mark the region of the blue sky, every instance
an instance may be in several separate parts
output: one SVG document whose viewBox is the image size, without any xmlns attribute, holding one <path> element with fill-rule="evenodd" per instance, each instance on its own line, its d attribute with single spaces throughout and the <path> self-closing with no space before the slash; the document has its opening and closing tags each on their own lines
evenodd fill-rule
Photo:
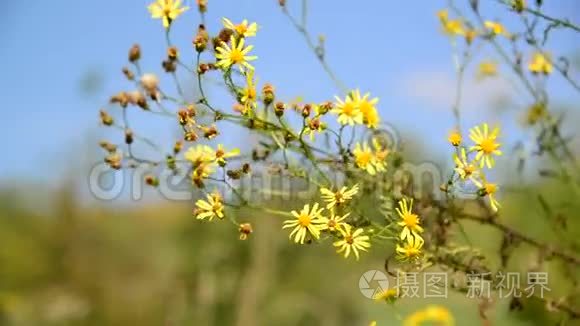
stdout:
<svg viewBox="0 0 580 326">
<path fill-rule="evenodd" d="M 106 104 L 110 94 L 131 88 L 120 73 L 120 68 L 126 64 L 127 49 L 135 42 L 140 43 L 144 51 L 143 70 L 161 74 L 160 62 L 166 52 L 161 22 L 149 18 L 146 0 L 56 1 L 4 1 L 0 15 L 0 63 L 2 74 L 0 78 L 2 120 L 0 134 L 3 140 L 3 158 L 0 163 L 0 180 L 24 176 L 32 179 L 50 180 L 56 175 L 61 177 L 66 168 L 77 161 L 100 160 L 95 142 L 100 136 L 109 135 L 97 127 L 98 109 Z M 449 41 L 440 32 L 435 12 L 445 6 L 446 1 L 369 1 L 364 2 L 312 0 L 310 4 L 308 26 L 313 34 L 325 33 L 327 59 L 338 75 L 350 87 L 368 91 L 380 98 L 379 107 L 383 118 L 405 134 L 412 134 L 423 140 L 426 147 L 442 148 L 445 144 L 445 136 L 452 123 L 450 109 L 453 90 L 453 68 Z M 300 96 L 309 101 L 321 101 L 333 98 L 337 91 L 301 38 L 281 12 L 275 0 L 209 0 L 208 26 L 211 33 L 218 30 L 222 15 L 236 22 L 246 18 L 261 25 L 258 35 L 252 42 L 259 60 L 255 63 L 260 82 L 271 82 L 278 88 L 280 97 L 287 100 Z M 464 126 L 476 123 L 483 119 L 498 122 L 513 120 L 513 113 L 507 117 L 487 108 L 489 95 L 506 89 L 507 83 L 489 81 L 480 85 L 474 82 L 472 70 L 467 78 Z M 184 58 L 191 58 L 191 41 L 199 20 L 197 13 L 192 10 L 176 21 L 172 30 L 172 41 L 181 48 Z M 568 55 L 577 47 L 578 35 L 562 32 L 548 45 Z M 564 83 L 550 80 L 550 85 L 561 103 L 578 103 L 578 95 Z M 580 12 L 574 0 L 548 2 L 546 11 L 558 15 Z M 481 9 L 486 17 L 505 21 L 509 27 L 513 15 L 502 11 L 490 1 Z M 519 135 L 514 123 L 504 122 L 508 132 Z M 143 122 L 143 129 L 155 131 L 152 122 Z M 296 0 L 288 0 L 291 11 L 297 13 Z M 219 97 L 217 104 L 228 109 L 231 105 L 230 100 L 220 102 Z M 515 101 L 524 105 L 530 100 L 523 97 Z M 484 51 L 480 58 L 488 58 L 491 51 Z M 570 19 L 579 21 L 578 13 Z"/>
</svg>

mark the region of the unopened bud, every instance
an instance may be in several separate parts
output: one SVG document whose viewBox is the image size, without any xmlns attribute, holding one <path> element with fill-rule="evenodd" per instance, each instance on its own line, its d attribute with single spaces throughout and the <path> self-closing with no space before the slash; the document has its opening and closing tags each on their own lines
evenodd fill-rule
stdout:
<svg viewBox="0 0 580 326">
<path fill-rule="evenodd" d="M 134 140 L 134 138 L 133 133 L 131 129 L 126 129 L 125 132 L 125 143 L 128 144 L 132 144 Z"/>
<path fill-rule="evenodd" d="M 310 116 L 311 110 L 312 110 L 312 106 L 309 104 L 307 104 L 303 106 L 302 111 L 302 116 L 306 118 L 306 117 Z"/>
<path fill-rule="evenodd" d="M 174 145 L 173 151 L 176 156 L 182 149 L 183 147 L 183 142 L 181 141 L 176 141 Z"/>
<path fill-rule="evenodd" d="M 140 47 L 138 44 L 134 44 L 130 49 L 129 51 L 128 58 L 130 62 L 134 62 L 139 60 L 141 56 L 141 52 Z"/>
<path fill-rule="evenodd" d="M 271 104 L 274 100 L 275 98 L 274 91 L 274 87 L 270 84 L 265 84 L 262 90 L 263 100 L 263 101 L 266 106 Z"/>
<path fill-rule="evenodd" d="M 274 109 L 276 116 L 280 117 L 283 116 L 285 108 L 285 106 L 283 102 L 277 102 L 274 107 Z"/>
<path fill-rule="evenodd" d="M 252 227 L 250 223 L 243 223 L 239 225 L 240 239 L 241 240 L 246 240 L 253 231 Z"/>
<path fill-rule="evenodd" d="M 167 52 L 168 58 L 170 61 L 174 61 L 178 59 L 179 55 L 179 52 L 177 48 L 178 47 L 172 46 L 168 48 Z"/>
<path fill-rule="evenodd" d="M 100 110 L 100 115 L 101 123 L 102 123 L 107 126 L 109 126 L 113 124 L 114 122 L 113 118 L 105 111 L 104 110 Z"/>
<path fill-rule="evenodd" d="M 122 70 L 123 73 L 128 80 L 133 81 L 135 76 L 134 77 L 134 73 L 127 67 L 123 67 Z"/>
<path fill-rule="evenodd" d="M 150 186 L 157 187 L 159 185 L 159 181 L 155 176 L 151 175 L 147 175 L 146 177 L 145 175 L 145 183 Z"/>
</svg>

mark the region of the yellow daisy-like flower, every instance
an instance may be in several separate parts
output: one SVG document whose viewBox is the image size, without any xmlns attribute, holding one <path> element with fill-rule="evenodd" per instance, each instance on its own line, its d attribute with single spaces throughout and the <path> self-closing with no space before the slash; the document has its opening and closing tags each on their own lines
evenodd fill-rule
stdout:
<svg viewBox="0 0 580 326">
<path fill-rule="evenodd" d="M 245 19 L 239 24 L 236 25 L 232 23 L 229 19 L 224 17 L 222 20 L 224 27 L 225 27 L 232 30 L 236 32 L 238 36 L 243 37 L 248 37 L 255 36 L 258 28 L 257 24 L 255 22 L 250 24 L 247 23 L 249 22 Z"/>
<path fill-rule="evenodd" d="M 443 9 L 438 12 L 437 15 L 441 23 L 442 29 L 444 33 L 450 36 L 460 35 L 464 35 L 465 32 L 462 21 L 457 19 L 451 20 L 449 18 L 447 9 Z"/>
<path fill-rule="evenodd" d="M 412 314 L 405 319 L 403 325 L 406 326 L 416 326 L 423 325 L 426 323 L 432 323 L 436 325 L 443 326 L 451 326 L 455 325 L 454 319 L 451 313 L 446 308 L 434 305 L 430 305 L 425 309 L 417 311 Z"/>
<path fill-rule="evenodd" d="M 475 181 L 480 174 L 480 170 L 479 170 L 478 166 L 467 160 L 466 150 L 462 147 L 460 155 L 454 154 L 454 161 L 456 165 L 455 171 L 456 171 L 462 180 L 470 179 Z"/>
<path fill-rule="evenodd" d="M 375 157 L 373 152 L 367 143 L 357 143 L 353 152 L 355 158 L 355 162 L 358 168 L 364 170 L 371 175 L 375 175 L 377 171 L 375 164 Z"/>
<path fill-rule="evenodd" d="M 289 236 L 290 238 L 294 237 L 294 242 L 304 244 L 307 233 L 308 234 L 315 239 L 319 239 L 321 230 L 324 226 L 324 222 L 321 218 L 321 213 L 324 208 L 318 208 L 320 204 L 316 203 L 310 208 L 310 204 L 306 204 L 300 212 L 294 211 L 290 212 L 296 219 L 287 220 L 283 222 L 283 229 L 288 228 L 294 228 Z"/>
<path fill-rule="evenodd" d="M 485 21 L 484 24 L 485 28 L 489 31 L 492 36 L 501 35 L 508 37 L 510 36 L 510 35 L 502 24 L 498 22 L 490 21 Z"/>
<path fill-rule="evenodd" d="M 255 56 L 249 56 L 248 53 L 253 49 L 253 45 L 249 45 L 244 48 L 245 43 L 245 39 L 241 38 L 238 40 L 232 36 L 230 41 L 231 47 L 225 42 L 222 42 L 220 46 L 216 48 L 216 57 L 219 61 L 215 64 L 224 70 L 228 69 L 233 65 L 239 65 L 240 71 L 244 72 L 244 67 L 253 71 L 254 67 L 248 63 L 258 58 Z"/>
<path fill-rule="evenodd" d="M 396 251 L 398 255 L 398 259 L 405 261 L 410 260 L 417 258 L 421 255 L 421 250 L 424 244 L 424 240 L 419 236 L 415 237 L 407 237 L 407 241 L 402 246 L 397 243 Z"/>
<path fill-rule="evenodd" d="M 228 158 L 237 156 L 240 154 L 240 150 L 236 148 L 230 151 L 229 152 L 225 150 L 222 144 L 218 144 L 217 148 L 214 154 L 214 158 L 217 163 L 221 166 L 225 166 Z"/>
<path fill-rule="evenodd" d="M 489 183 L 485 181 L 482 183 L 484 184 L 480 184 L 480 194 L 483 196 L 487 196 L 489 199 L 491 208 L 492 208 L 494 212 L 498 211 L 499 207 L 501 206 L 495 197 L 495 193 L 496 193 L 499 187 L 494 183 Z"/>
<path fill-rule="evenodd" d="M 477 78 L 481 80 L 487 77 L 492 77 L 497 75 L 498 73 L 497 63 L 494 61 L 484 61 L 479 64 L 477 75 Z"/>
<path fill-rule="evenodd" d="M 353 198 L 353 196 L 357 194 L 359 190 L 358 184 L 356 184 L 351 188 L 349 189 L 345 186 L 335 192 L 334 192 L 327 188 L 320 188 L 321 196 L 327 204 L 326 208 L 330 209 L 336 206 L 340 206 L 344 204 Z"/>
<path fill-rule="evenodd" d="M 196 145 L 198 146 L 188 148 L 184 155 L 185 159 L 189 161 L 196 167 L 204 163 L 210 162 L 214 160 L 214 154 L 212 148 L 206 145 Z"/>
<path fill-rule="evenodd" d="M 331 110 L 331 113 L 338 114 L 338 122 L 343 125 L 347 125 L 347 124 L 352 126 L 356 124 L 363 124 L 363 116 L 356 103 L 350 95 L 347 95 L 344 101 L 336 96 L 336 103 L 335 108 Z"/>
<path fill-rule="evenodd" d="M 496 142 L 499 132 L 499 128 L 495 127 L 490 134 L 489 128 L 487 123 L 484 123 L 481 130 L 479 125 L 471 129 L 470 130 L 470 136 L 471 140 L 476 144 L 470 148 L 470 151 L 473 150 L 477 151 L 476 160 L 480 162 L 480 167 L 484 167 L 484 165 L 490 168 L 494 166 L 495 162 L 493 155 L 499 156 L 503 154 L 499 149 L 501 144 Z"/>
<path fill-rule="evenodd" d="M 343 253 L 344 257 L 348 258 L 351 252 L 353 252 L 357 260 L 359 259 L 359 250 L 366 251 L 371 245 L 369 241 L 369 237 L 367 235 L 363 235 L 364 229 L 360 228 L 351 233 L 352 227 L 348 227 L 344 230 L 340 230 L 342 237 L 342 239 L 333 243 L 334 246 L 338 248 L 337 253 Z"/>
<path fill-rule="evenodd" d="M 397 289 L 395 288 L 389 288 L 391 289 L 386 289 L 381 292 L 382 293 L 376 294 L 373 298 L 374 300 L 379 301 L 385 301 L 389 303 L 391 303 L 395 302 L 398 297 L 399 294 Z"/>
<path fill-rule="evenodd" d="M 535 74 L 542 74 L 549 75 L 553 70 L 553 66 L 551 60 L 550 55 L 546 53 L 546 54 L 539 52 L 535 52 L 532 57 L 531 61 L 528 65 L 528 69 Z"/>
<path fill-rule="evenodd" d="M 197 186 L 201 188 L 205 187 L 204 186 L 204 179 L 207 179 L 215 171 L 213 163 L 203 162 L 196 166 L 192 172 L 191 175 L 192 182 Z"/>
<path fill-rule="evenodd" d="M 374 151 L 374 164 L 377 171 L 380 172 L 385 171 L 387 163 L 386 160 L 390 152 L 387 148 L 382 146 L 378 138 L 373 138 L 372 142 Z"/>
<path fill-rule="evenodd" d="M 412 236 L 415 237 L 420 237 L 419 233 L 423 232 L 423 228 L 420 226 L 419 215 L 412 213 L 412 209 L 413 199 L 410 199 L 409 203 L 406 202 L 408 201 L 404 198 L 398 202 L 399 206 L 396 210 L 402 220 L 397 224 L 403 227 L 402 231 L 400 235 L 400 239 L 403 240 Z"/>
<path fill-rule="evenodd" d="M 222 198 L 220 194 L 215 192 L 206 196 L 207 200 L 203 200 L 201 199 L 196 202 L 196 207 L 195 214 L 196 218 L 202 220 L 207 218 L 210 222 L 216 217 L 220 219 L 224 219 L 224 215 L 223 211 L 224 207 Z"/>
<path fill-rule="evenodd" d="M 459 131 L 455 130 L 452 130 L 449 134 L 448 138 L 447 138 L 449 142 L 450 143 L 454 146 L 458 146 L 460 145 L 462 141 L 462 137 Z"/>
<path fill-rule="evenodd" d="M 380 117 L 376 108 L 376 104 L 378 103 L 379 99 L 376 97 L 372 99 L 369 99 L 371 93 L 367 93 L 362 96 L 358 89 L 353 92 L 353 96 L 352 98 L 359 110 L 362 114 L 363 118 L 363 122 L 370 128 L 376 128 L 380 122 Z"/>
<path fill-rule="evenodd" d="M 254 70 L 248 70 L 246 73 L 246 87 L 242 89 L 242 95 L 240 100 L 246 109 L 247 110 L 254 110 L 257 106 L 257 96 L 256 85 L 254 79 Z"/>
<path fill-rule="evenodd" d="M 184 12 L 190 8 L 186 6 L 183 7 L 181 6 L 182 2 L 181 0 L 157 0 L 149 5 L 148 9 L 151 14 L 152 18 L 157 19 L 162 19 L 163 25 L 165 29 L 169 28 L 170 24 L 180 15 Z"/>
<path fill-rule="evenodd" d="M 322 216 L 320 221 L 324 222 L 323 226 L 322 226 L 321 230 L 327 230 L 332 232 L 337 231 L 344 230 L 347 228 L 352 227 L 347 223 L 343 221 L 351 214 L 347 213 L 341 216 L 335 214 L 334 210 L 331 210 L 331 214 L 329 218 Z"/>
</svg>

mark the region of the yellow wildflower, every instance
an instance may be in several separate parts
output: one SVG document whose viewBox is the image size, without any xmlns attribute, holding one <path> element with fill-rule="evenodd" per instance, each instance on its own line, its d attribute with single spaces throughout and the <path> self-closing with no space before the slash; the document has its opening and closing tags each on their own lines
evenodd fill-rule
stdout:
<svg viewBox="0 0 580 326">
<path fill-rule="evenodd" d="M 348 258 L 352 250 L 357 260 L 359 259 L 359 250 L 366 251 L 371 245 L 369 241 L 369 237 L 367 235 L 363 235 L 364 229 L 360 228 L 351 233 L 352 227 L 347 227 L 345 230 L 339 229 L 342 235 L 342 239 L 333 243 L 334 247 L 338 247 L 337 253 L 343 253 L 344 257 Z"/>
<path fill-rule="evenodd" d="M 502 24 L 498 22 L 490 21 L 486 21 L 485 20 L 484 25 L 488 31 L 489 31 L 492 36 L 501 35 L 508 37 L 510 36 L 510 35 Z"/>
<path fill-rule="evenodd" d="M 246 110 L 251 110 L 257 108 L 257 96 L 256 85 L 254 79 L 254 70 L 248 70 L 246 73 L 246 87 L 242 89 L 242 95 L 240 101 L 244 106 Z"/>
<path fill-rule="evenodd" d="M 204 186 L 204 179 L 208 178 L 214 171 L 214 164 L 209 163 L 205 162 L 206 163 L 201 163 L 195 167 L 191 174 L 191 178 L 193 183 L 197 186 L 201 188 L 205 187 Z"/>
<path fill-rule="evenodd" d="M 224 215 L 223 211 L 224 207 L 222 198 L 220 194 L 216 192 L 207 195 L 206 200 L 199 199 L 196 203 L 196 207 L 195 214 L 196 218 L 202 220 L 207 218 L 210 222 L 211 220 L 216 217 L 223 220 Z"/>
<path fill-rule="evenodd" d="M 462 141 L 462 137 L 459 131 L 455 130 L 454 130 L 449 133 L 448 140 L 453 146 L 458 146 L 460 145 Z"/>
<path fill-rule="evenodd" d="M 498 72 L 497 63 L 493 61 L 484 61 L 479 64 L 477 76 L 478 79 L 483 79 L 483 78 L 496 76 Z"/>
<path fill-rule="evenodd" d="M 214 160 L 214 154 L 212 148 L 206 145 L 196 145 L 198 146 L 188 148 L 184 155 L 185 159 L 191 162 L 196 167 L 204 163 L 210 162 Z"/>
<path fill-rule="evenodd" d="M 484 179 L 483 184 L 479 184 L 480 188 L 479 192 L 481 196 L 486 196 L 489 198 L 491 209 L 492 207 L 493 211 L 497 211 L 500 206 L 500 205 L 496 198 L 495 197 L 495 193 L 497 192 L 498 188 L 497 184 L 493 183 L 489 183 L 485 180 Z"/>
<path fill-rule="evenodd" d="M 525 117 L 525 122 L 530 125 L 535 125 L 537 122 L 542 120 L 548 117 L 548 113 L 546 105 L 544 102 L 539 102 L 530 106 L 527 111 Z"/>
<path fill-rule="evenodd" d="M 380 293 L 375 295 L 373 299 L 377 301 L 385 301 L 389 303 L 393 303 L 397 298 L 399 294 L 397 289 L 395 288 L 389 288 L 391 289 L 386 289 L 384 290 Z"/>
<path fill-rule="evenodd" d="M 420 237 L 419 233 L 423 232 L 423 228 L 420 226 L 419 215 L 412 213 L 413 199 L 410 199 L 409 203 L 406 202 L 408 201 L 404 198 L 398 202 L 399 207 L 396 208 L 396 210 L 402 220 L 403 221 L 398 222 L 398 225 L 404 227 L 400 235 L 400 239 L 403 240 L 412 236 L 415 237 Z"/>
<path fill-rule="evenodd" d="M 218 144 L 217 148 L 214 154 L 214 158 L 217 163 L 221 166 L 225 166 L 227 162 L 227 159 L 231 157 L 237 156 L 240 154 L 240 150 L 236 148 L 228 152 L 225 150 L 222 144 Z"/>
<path fill-rule="evenodd" d="M 468 162 L 465 148 L 462 148 L 460 154 L 461 155 L 454 154 L 454 161 L 456 165 L 455 171 L 459 174 L 460 178 L 463 180 L 469 179 L 474 180 L 480 175 L 480 171 L 476 165 L 471 162 Z"/>
<path fill-rule="evenodd" d="M 157 19 L 162 19 L 163 26 L 167 29 L 173 21 L 180 15 L 184 12 L 190 8 L 186 6 L 181 7 L 182 1 L 180 0 L 157 0 L 148 6 L 148 9 L 151 14 L 152 18 Z"/>
<path fill-rule="evenodd" d="M 443 32 L 448 35 L 452 36 L 459 35 L 464 35 L 465 32 L 462 21 L 457 19 L 450 20 L 448 16 L 448 11 L 445 9 L 438 11 L 437 15 L 441 23 Z"/>
<path fill-rule="evenodd" d="M 364 170 L 371 175 L 375 175 L 377 171 L 375 164 L 375 158 L 374 154 L 370 148 L 367 143 L 357 143 L 353 152 L 355 158 L 355 162 L 358 168 Z"/>
<path fill-rule="evenodd" d="M 470 136 L 471 140 L 476 144 L 469 149 L 477 151 L 476 160 L 480 162 L 480 167 L 484 167 L 485 164 L 489 168 L 494 167 L 495 161 L 492 155 L 503 155 L 499 148 L 501 144 L 496 142 L 499 132 L 499 128 L 497 127 L 493 129 L 491 133 L 489 132 L 489 128 L 487 123 L 483 123 L 483 133 L 479 126 L 470 129 Z"/>
<path fill-rule="evenodd" d="M 216 48 L 216 58 L 218 59 L 217 66 L 225 70 L 229 69 L 233 65 L 239 65 L 240 71 L 244 72 L 244 67 L 253 71 L 254 67 L 247 62 L 258 58 L 255 56 L 248 56 L 247 54 L 253 49 L 253 45 L 249 45 L 244 48 L 245 43 L 245 39 L 241 37 L 238 41 L 232 36 L 230 41 L 231 43 L 231 48 L 226 42 L 222 42 L 220 46 Z"/>
<path fill-rule="evenodd" d="M 340 98 L 336 97 L 337 102 L 334 109 L 330 111 L 338 115 L 338 122 L 343 125 L 347 125 L 363 124 L 363 116 L 356 103 L 350 95 L 347 95 L 344 101 Z"/>
<path fill-rule="evenodd" d="M 321 219 L 324 223 L 324 224 L 321 230 L 327 230 L 332 232 L 341 230 L 345 230 L 347 228 L 352 227 L 347 223 L 343 221 L 351 214 L 347 213 L 341 216 L 335 214 L 334 210 L 331 210 L 331 214 L 329 218 L 322 216 Z"/>
<path fill-rule="evenodd" d="M 288 237 L 292 238 L 294 235 L 294 242 L 303 244 L 307 234 L 317 240 L 320 236 L 320 232 L 323 227 L 324 222 L 321 218 L 321 213 L 324 208 L 318 208 L 320 204 L 316 203 L 310 208 L 310 204 L 306 204 L 300 212 L 294 211 L 290 212 L 296 219 L 287 220 L 283 222 L 283 228 L 294 228 Z"/>
<path fill-rule="evenodd" d="M 236 25 L 232 23 L 229 19 L 224 17 L 222 20 L 224 27 L 225 27 L 232 30 L 236 32 L 238 36 L 242 37 L 246 37 L 255 36 L 258 28 L 257 24 L 255 22 L 250 24 L 247 23 L 249 22 L 245 19 L 239 24 Z"/>
<path fill-rule="evenodd" d="M 403 325 L 406 326 L 415 326 L 422 325 L 425 323 L 431 323 L 442 326 L 452 326 L 455 324 L 454 319 L 452 315 L 446 308 L 439 306 L 433 305 L 429 305 L 426 309 L 420 310 L 412 314 L 405 319 Z"/>
<path fill-rule="evenodd" d="M 377 102 L 380 100 L 376 97 L 372 99 L 369 99 L 371 93 L 367 93 L 362 96 L 358 89 L 353 92 L 353 96 L 352 98 L 359 110 L 362 114 L 363 118 L 363 122 L 370 128 L 376 128 L 380 122 L 380 118 L 376 107 Z"/>
<path fill-rule="evenodd" d="M 404 261 L 414 259 L 420 257 L 422 246 L 423 248 L 424 241 L 421 237 L 417 236 L 418 237 L 409 236 L 411 237 L 407 237 L 407 241 L 401 247 L 398 243 L 396 249 L 399 259 Z"/>
<path fill-rule="evenodd" d="M 336 206 L 340 206 L 344 204 L 353 198 L 353 196 L 357 194 L 359 189 L 358 184 L 356 184 L 351 188 L 349 189 L 345 186 L 335 192 L 334 192 L 327 188 L 320 188 L 321 196 L 327 204 L 326 208 L 330 209 Z"/>
<path fill-rule="evenodd" d="M 541 73 L 545 75 L 550 74 L 553 70 L 553 66 L 551 60 L 550 55 L 546 53 L 546 54 L 539 52 L 534 53 L 530 62 L 528 65 L 528 68 L 532 73 L 537 74 Z"/>
</svg>

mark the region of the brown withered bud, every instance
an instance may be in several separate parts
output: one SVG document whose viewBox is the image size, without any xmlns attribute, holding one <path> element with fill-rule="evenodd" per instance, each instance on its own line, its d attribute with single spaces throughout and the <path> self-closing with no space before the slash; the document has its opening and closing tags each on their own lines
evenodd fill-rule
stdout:
<svg viewBox="0 0 580 326">
<path fill-rule="evenodd" d="M 110 98 L 110 102 L 112 103 L 116 103 L 125 108 L 128 105 L 129 101 L 129 97 L 127 93 L 125 92 L 119 92 L 118 94 L 114 95 Z"/>
<path fill-rule="evenodd" d="M 175 142 L 173 149 L 173 153 L 176 155 L 182 150 L 183 146 L 183 142 L 179 140 Z"/>
<path fill-rule="evenodd" d="M 100 110 L 100 117 L 101 123 L 107 126 L 111 126 L 114 122 L 113 118 L 105 111 L 104 110 Z"/>
<path fill-rule="evenodd" d="M 117 146 L 107 141 L 104 140 L 99 142 L 99 146 L 105 150 L 110 153 L 114 153 L 117 149 Z"/>
<path fill-rule="evenodd" d="M 249 174 L 251 171 L 251 167 L 249 163 L 244 163 L 242 166 L 242 172 L 245 174 Z"/>
<path fill-rule="evenodd" d="M 125 143 L 128 144 L 132 144 L 134 140 L 134 138 L 133 133 L 131 129 L 126 129 L 125 132 Z"/>
<path fill-rule="evenodd" d="M 203 75 L 204 74 L 208 71 L 209 71 L 209 67 L 208 64 L 204 63 L 199 64 L 199 65 L 197 70 L 199 74 Z"/>
<path fill-rule="evenodd" d="M 184 135 L 184 140 L 189 142 L 193 142 L 197 140 L 198 139 L 198 135 L 195 132 L 191 131 L 186 131 Z"/>
<path fill-rule="evenodd" d="M 130 103 L 136 105 L 145 110 L 149 109 L 146 97 L 145 96 L 141 91 L 135 90 L 135 91 L 128 93 L 128 95 Z"/>
<path fill-rule="evenodd" d="M 194 36 L 193 44 L 197 52 L 203 52 L 207 47 L 207 45 L 209 41 L 209 35 L 206 30 L 204 25 L 200 24 L 198 28 L 198 31 L 195 37 Z"/>
<path fill-rule="evenodd" d="M 219 133 L 216 126 L 214 125 L 207 127 L 202 127 L 202 131 L 204 132 L 204 137 L 208 139 L 212 139 L 216 137 Z"/>
<path fill-rule="evenodd" d="M 175 72 L 175 71 L 177 67 L 176 62 L 171 60 L 165 60 L 162 62 L 162 66 L 165 72 L 170 73 Z"/>
<path fill-rule="evenodd" d="M 285 7 L 286 3 L 286 0 L 278 0 L 279 6 L 284 7 Z"/>
<path fill-rule="evenodd" d="M 187 112 L 189 117 L 192 118 L 196 116 L 197 115 L 197 111 L 195 105 L 191 104 L 187 106 Z"/>
<path fill-rule="evenodd" d="M 234 180 L 238 180 L 240 179 L 242 175 L 242 171 L 240 170 L 228 170 L 227 169 L 226 174 L 230 179 Z"/>
<path fill-rule="evenodd" d="M 108 155 L 107 155 L 104 160 L 111 168 L 118 170 L 121 168 L 121 161 L 122 159 L 120 154 L 118 153 L 112 153 Z"/>
<path fill-rule="evenodd" d="M 282 102 L 277 102 L 275 105 L 274 109 L 276 116 L 280 117 L 283 116 L 285 108 L 285 104 Z"/>
<path fill-rule="evenodd" d="M 150 186 L 157 187 L 159 184 L 159 179 L 152 175 L 148 175 L 146 176 L 145 177 L 145 183 Z"/>
<path fill-rule="evenodd" d="M 265 84 L 262 90 L 263 101 L 266 106 L 271 104 L 275 100 L 274 87 L 270 84 Z"/>
<path fill-rule="evenodd" d="M 178 116 L 178 120 L 180 124 L 181 125 L 183 126 L 188 124 L 189 120 L 190 120 L 189 117 L 188 113 L 186 109 L 180 109 L 177 114 Z"/>
<path fill-rule="evenodd" d="M 243 223 L 239 225 L 240 239 L 241 240 L 246 240 L 253 231 L 252 227 L 250 223 Z"/>
<path fill-rule="evenodd" d="M 122 70 L 123 73 L 128 80 L 133 81 L 135 76 L 134 77 L 134 73 L 127 67 L 123 67 Z"/>
<path fill-rule="evenodd" d="M 138 44 L 134 44 L 130 49 L 129 51 L 128 58 L 130 62 L 134 62 L 139 60 L 141 56 L 141 50 L 139 45 Z"/>
<path fill-rule="evenodd" d="M 207 0 L 196 0 L 197 5 L 199 13 L 205 13 L 207 10 Z"/>
<path fill-rule="evenodd" d="M 319 105 L 319 114 L 322 115 L 323 115 L 329 112 L 333 107 L 333 106 L 332 102 L 326 101 L 328 102 L 324 102 Z"/>
<path fill-rule="evenodd" d="M 302 113 L 301 111 L 302 116 L 306 118 L 306 117 L 310 116 L 312 110 L 312 106 L 309 104 L 305 104 L 302 109 Z"/>
<path fill-rule="evenodd" d="M 176 46 L 172 46 L 168 48 L 167 52 L 168 60 L 173 61 L 177 60 L 179 56 L 179 51 Z"/>
<path fill-rule="evenodd" d="M 320 128 L 321 124 L 320 119 L 316 118 L 309 121 L 308 125 L 309 129 L 314 130 L 318 130 Z"/>
</svg>

